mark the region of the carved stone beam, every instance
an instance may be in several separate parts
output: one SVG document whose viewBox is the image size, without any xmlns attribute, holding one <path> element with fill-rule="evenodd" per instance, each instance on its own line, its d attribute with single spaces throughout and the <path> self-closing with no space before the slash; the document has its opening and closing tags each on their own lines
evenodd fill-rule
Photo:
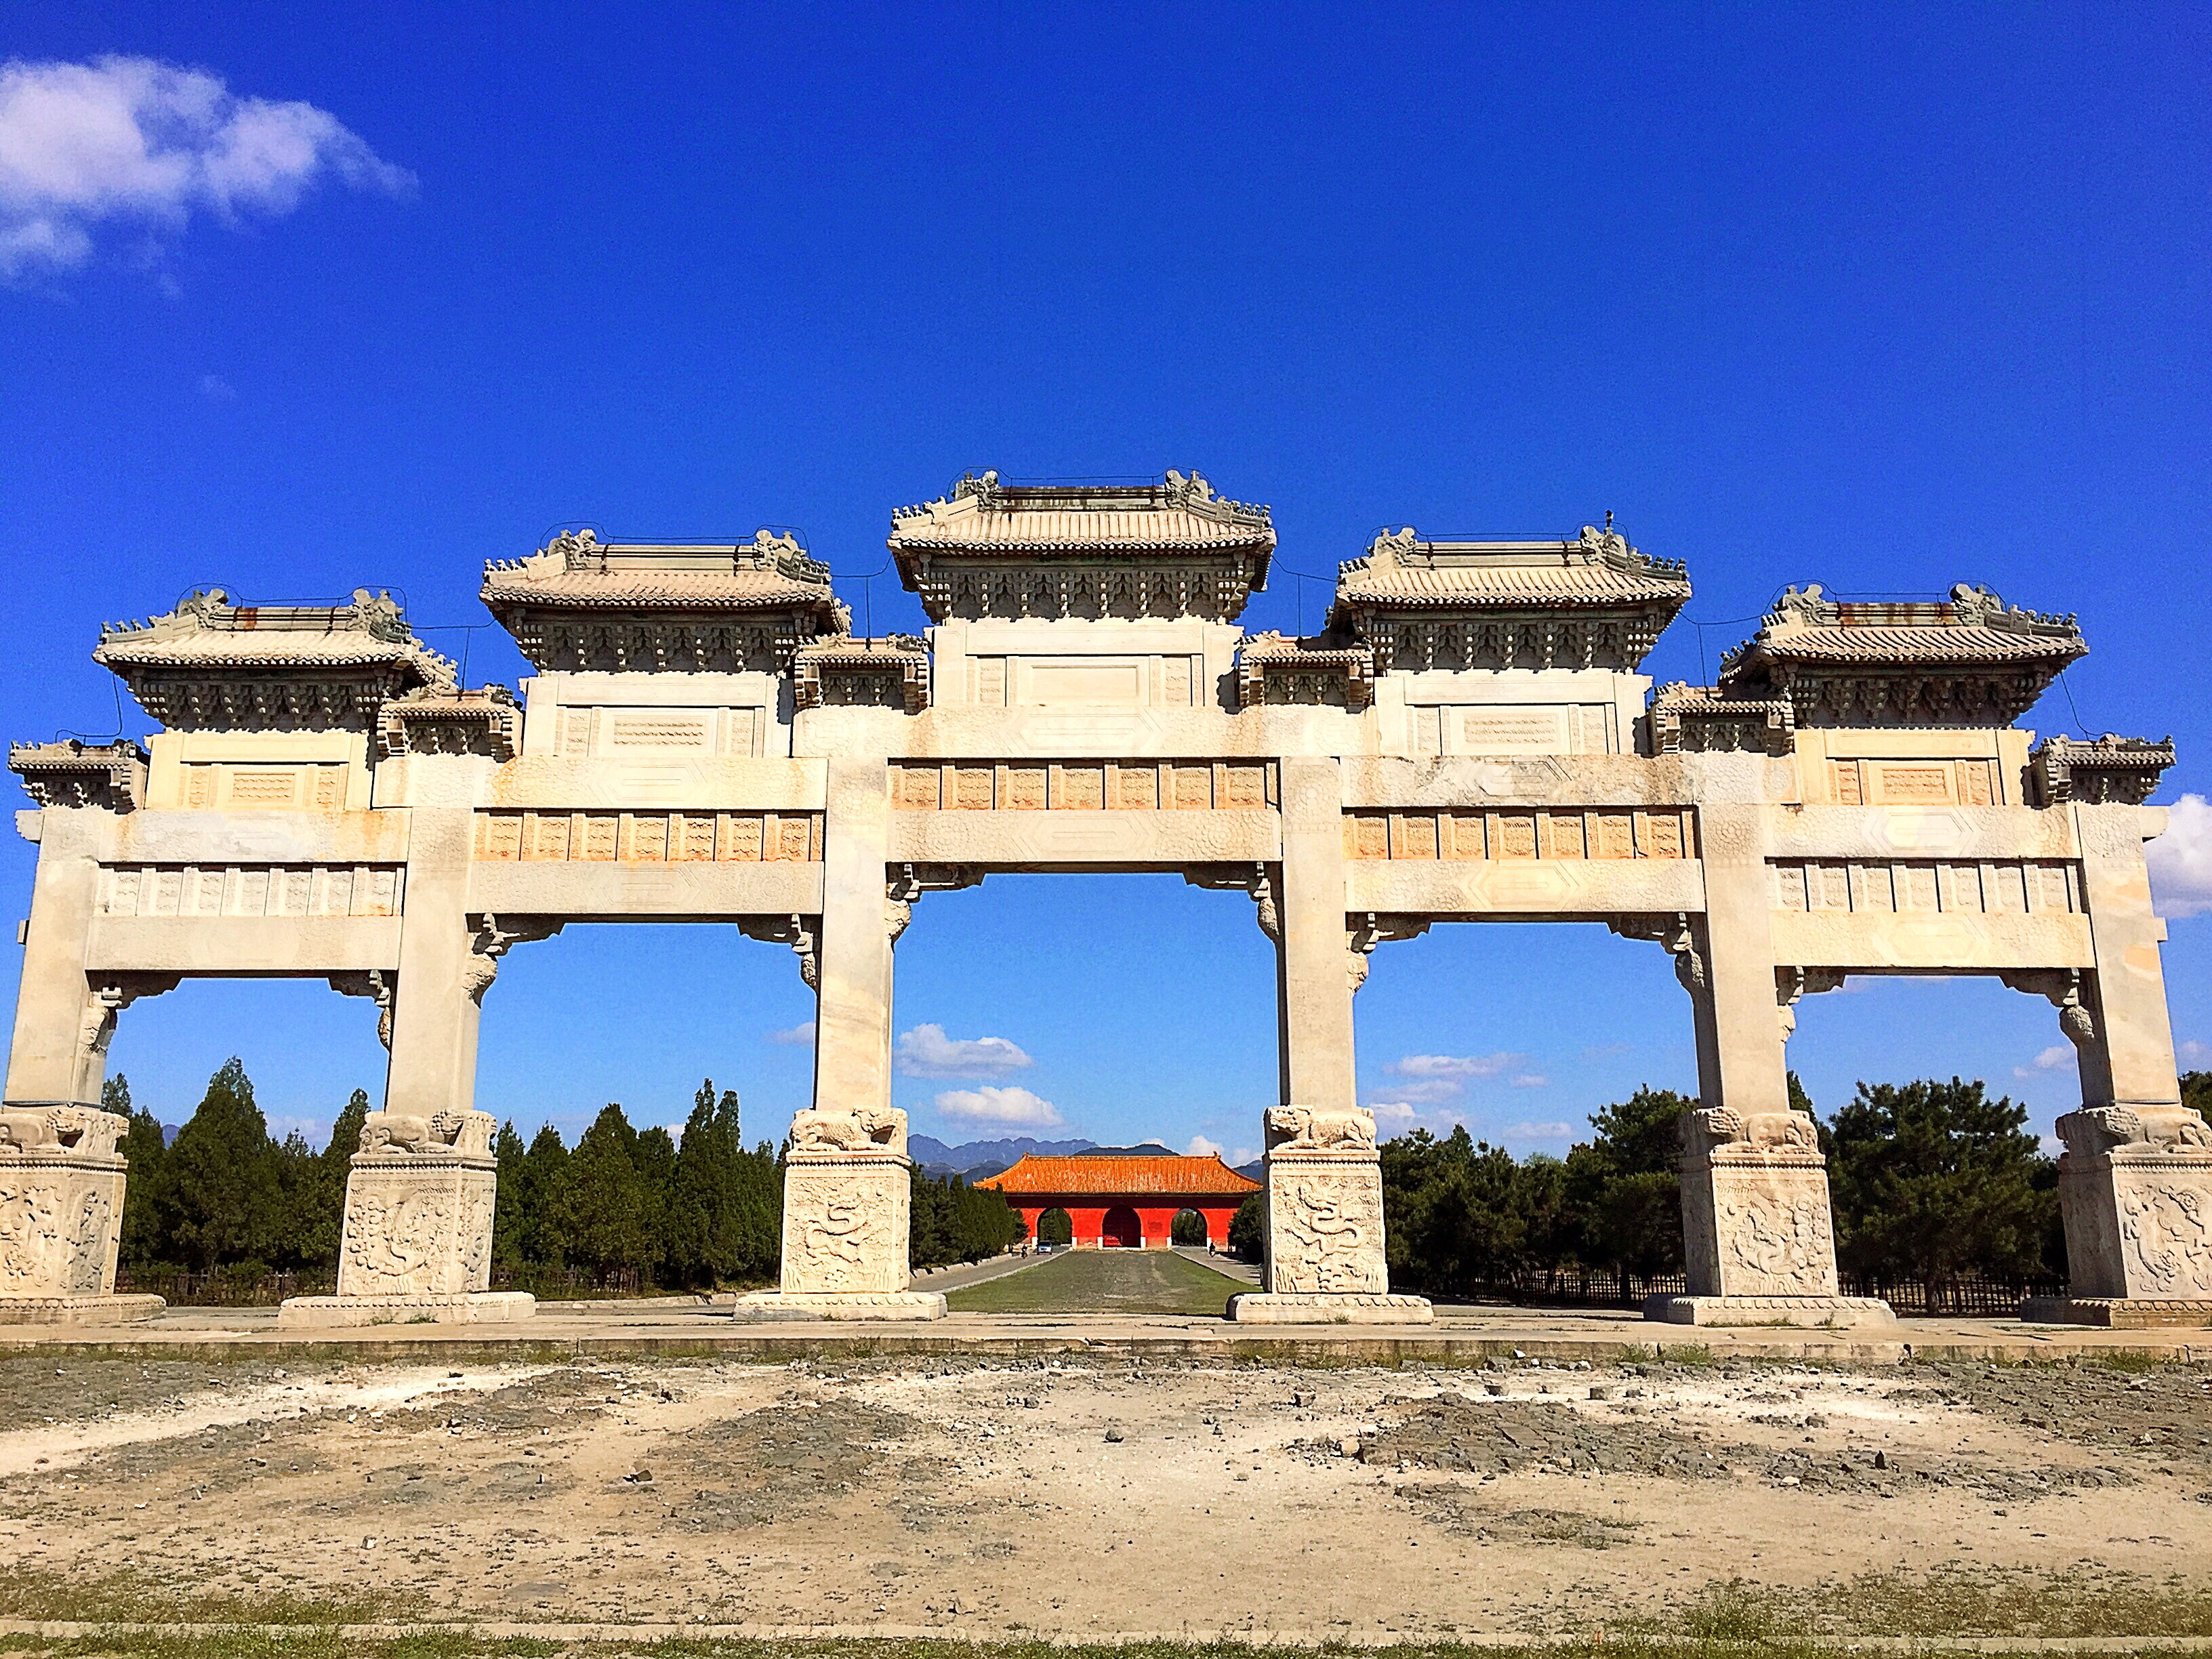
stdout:
<svg viewBox="0 0 2212 1659">
<path fill-rule="evenodd" d="M 388 1051 L 392 1045 L 392 1011 L 396 988 L 397 972 L 374 969 L 365 972 L 349 972 L 329 975 L 329 984 L 342 995 L 373 998 L 378 1011 L 377 1031 L 380 1042 Z"/>
<path fill-rule="evenodd" d="M 1279 911 L 1269 866 L 1264 864 L 1205 866 L 1183 870 L 1182 873 L 1188 884 L 1214 890 L 1241 890 L 1249 893 L 1256 903 L 1258 924 L 1270 939 L 1279 945 L 1281 941 Z"/>
<path fill-rule="evenodd" d="M 2095 1018 L 2084 1000 L 2081 969 L 2008 970 L 1997 975 L 2011 989 L 2045 997 L 2059 1011 L 2059 1027 L 2078 1050 L 2098 1040 Z"/>
<path fill-rule="evenodd" d="M 1786 1042 L 1796 1029 L 1795 1005 L 1802 996 L 1836 990 L 1842 987 L 1847 975 L 1841 969 L 1798 967 L 1778 967 L 1775 969 L 1778 1018 L 1783 1040 Z"/>
<path fill-rule="evenodd" d="M 487 913 L 476 918 L 471 952 L 460 971 L 462 988 L 471 1000 L 479 1002 L 495 977 L 500 959 L 514 944 L 544 939 L 561 933 L 563 922 L 542 917 L 501 917 Z"/>
<path fill-rule="evenodd" d="M 1380 942 L 1409 939 L 1425 934 L 1434 922 L 1435 917 L 1368 912 L 1346 915 L 1346 945 L 1351 988 L 1355 995 L 1367 980 L 1373 951 Z"/>
<path fill-rule="evenodd" d="M 787 944 L 799 958 L 802 980 L 810 989 L 819 990 L 817 943 L 819 917 L 795 915 L 738 918 L 737 926 L 743 935 L 764 942 Z"/>
<path fill-rule="evenodd" d="M 134 972 L 102 975 L 88 982 L 79 1032 L 79 1083 L 89 1083 L 89 1069 L 101 1065 L 113 1036 L 119 1012 L 141 997 L 161 994 L 178 987 L 181 975 Z"/>
</svg>

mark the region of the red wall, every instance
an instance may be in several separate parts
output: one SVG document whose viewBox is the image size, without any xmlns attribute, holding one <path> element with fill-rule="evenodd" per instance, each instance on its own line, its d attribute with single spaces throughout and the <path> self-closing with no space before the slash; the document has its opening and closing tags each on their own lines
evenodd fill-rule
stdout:
<svg viewBox="0 0 2212 1659">
<path fill-rule="evenodd" d="M 1100 1247 L 1105 1215 L 1110 1208 L 1128 1207 L 1137 1212 L 1145 1247 L 1164 1247 L 1170 1244 L 1173 1216 L 1185 1209 L 1195 1210 L 1206 1218 L 1210 1241 L 1218 1248 L 1226 1248 L 1229 1224 L 1242 1199 L 1218 1204 L 1206 1201 L 1176 1201 L 1165 1203 L 1134 1197 L 1103 1200 L 1092 1194 L 1078 1202 L 1024 1194 L 1018 1201 L 1012 1200 L 1023 1217 L 1034 1241 L 1041 1217 L 1048 1209 L 1066 1209 L 1073 1222 L 1073 1243 L 1079 1248 Z"/>
</svg>

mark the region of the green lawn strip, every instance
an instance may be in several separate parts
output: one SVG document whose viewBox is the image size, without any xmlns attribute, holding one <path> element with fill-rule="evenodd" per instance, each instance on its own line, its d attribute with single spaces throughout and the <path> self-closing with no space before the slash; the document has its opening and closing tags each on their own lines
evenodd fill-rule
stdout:
<svg viewBox="0 0 2212 1659">
<path fill-rule="evenodd" d="M 1108 1312 L 1219 1316 L 1230 1296 L 1254 1287 L 1169 1249 L 1084 1249 L 1067 1251 L 1036 1267 L 991 1281 L 947 1291 L 948 1306 L 956 1312 L 1000 1313 Z"/>
</svg>

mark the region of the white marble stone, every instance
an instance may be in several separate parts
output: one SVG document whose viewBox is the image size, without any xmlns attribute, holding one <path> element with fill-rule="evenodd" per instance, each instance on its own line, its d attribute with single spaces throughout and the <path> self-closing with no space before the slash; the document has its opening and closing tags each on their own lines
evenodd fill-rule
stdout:
<svg viewBox="0 0 2212 1659">
<path fill-rule="evenodd" d="M 78 1318 L 143 1317 L 161 1308 L 161 1297 L 113 1295 L 127 1165 L 114 1149 L 127 1123 L 122 1117 L 80 1105 L 10 1105 L 0 1110 L 0 1322 L 66 1322 Z"/>
</svg>

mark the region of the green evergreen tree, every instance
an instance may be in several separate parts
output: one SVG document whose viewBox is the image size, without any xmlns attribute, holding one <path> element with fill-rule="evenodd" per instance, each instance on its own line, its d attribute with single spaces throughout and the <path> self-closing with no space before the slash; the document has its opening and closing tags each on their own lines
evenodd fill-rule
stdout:
<svg viewBox="0 0 2212 1659">
<path fill-rule="evenodd" d="M 268 1266 L 280 1271 L 294 1271 L 307 1264 L 307 1252 L 323 1200 L 323 1159 L 301 1133 L 294 1128 L 275 1149 L 277 1199 L 257 1255 Z"/>
<path fill-rule="evenodd" d="M 141 1270 L 172 1261 L 169 1242 L 163 1227 L 159 1200 L 165 1182 L 167 1150 L 161 1126 L 152 1113 L 134 1106 L 126 1077 L 120 1073 L 103 1084 L 101 1109 L 127 1119 L 127 1127 L 118 1145 L 127 1167 L 119 1259 L 123 1266 Z"/>
<path fill-rule="evenodd" d="M 641 1281 L 658 1265 L 660 1242 L 653 1231 L 653 1195 L 640 1170 L 637 1155 L 638 1135 L 619 1104 L 610 1103 L 594 1120 L 567 1160 L 548 1197 L 547 1226 L 566 1261 L 604 1278 L 617 1272 L 635 1272 Z"/>
<path fill-rule="evenodd" d="M 558 1268 L 567 1264 L 561 1237 L 550 1217 L 554 1196 L 564 1180 L 570 1154 L 556 1129 L 550 1123 L 544 1125 L 530 1142 L 516 1187 L 515 1218 L 517 1253 L 520 1262 L 540 1269 Z"/>
<path fill-rule="evenodd" d="M 668 1267 L 669 1207 L 672 1199 L 678 1154 L 675 1140 L 665 1127 L 655 1126 L 639 1132 L 631 1149 L 632 1160 L 638 1175 L 643 1195 L 645 1229 L 651 1243 L 653 1268 L 665 1273 Z"/>
<path fill-rule="evenodd" d="M 532 1195 L 528 1150 L 511 1120 L 503 1123 L 494 1139 L 494 1154 L 497 1165 L 492 1261 L 495 1268 L 508 1273 L 521 1272 L 526 1265 L 526 1238 L 531 1229 L 525 1218 L 526 1201 Z"/>
<path fill-rule="evenodd" d="M 781 1173 L 768 1147 L 749 1153 L 742 1143 L 739 1099 L 735 1091 L 715 1091 L 710 1078 L 697 1091 L 678 1153 L 668 1205 L 666 1276 L 672 1284 L 698 1285 L 758 1279 L 773 1272 L 780 1256 Z"/>
<path fill-rule="evenodd" d="M 1243 1200 L 1231 1220 L 1228 1231 L 1228 1248 L 1248 1262 L 1262 1262 L 1265 1257 L 1266 1215 L 1263 1194 L 1255 1193 Z"/>
<path fill-rule="evenodd" d="M 311 1270 L 335 1272 L 342 1243 L 345 1195 L 352 1155 L 358 1151 L 365 1118 L 371 1108 L 367 1091 L 356 1087 L 334 1121 L 328 1146 L 313 1158 L 313 1166 L 297 1184 L 299 1266 Z"/>
<path fill-rule="evenodd" d="M 276 1231 L 283 1192 L 278 1158 L 240 1058 L 233 1056 L 214 1074 L 202 1102 L 169 1149 L 159 1200 L 161 1229 L 187 1266 L 202 1270 L 264 1259 Z"/>
<path fill-rule="evenodd" d="M 1674 1091 L 1643 1087 L 1625 1102 L 1608 1105 L 1591 1116 L 1594 1140 L 1571 1147 L 1565 1163 L 1565 1202 L 1579 1218 L 1575 1251 L 1587 1264 L 1647 1279 L 1682 1270 L 1683 1255 L 1679 1169 L 1680 1120 L 1698 1103 Z"/>
<path fill-rule="evenodd" d="M 2002 1097 L 1989 1100 L 1983 1083 L 1954 1078 L 1948 1083 L 1930 1079 L 1901 1085 L 1859 1084 L 1856 1097 L 1838 1110 L 1821 1137 L 1828 1158 L 1839 1267 L 1872 1278 L 1918 1279 L 1929 1285 L 1931 1310 L 1942 1309 L 1959 1279 L 1977 1274 L 2012 1282 L 2040 1268 L 2056 1192 L 2035 1136 L 2027 1129 L 2027 1109 Z"/>
</svg>

